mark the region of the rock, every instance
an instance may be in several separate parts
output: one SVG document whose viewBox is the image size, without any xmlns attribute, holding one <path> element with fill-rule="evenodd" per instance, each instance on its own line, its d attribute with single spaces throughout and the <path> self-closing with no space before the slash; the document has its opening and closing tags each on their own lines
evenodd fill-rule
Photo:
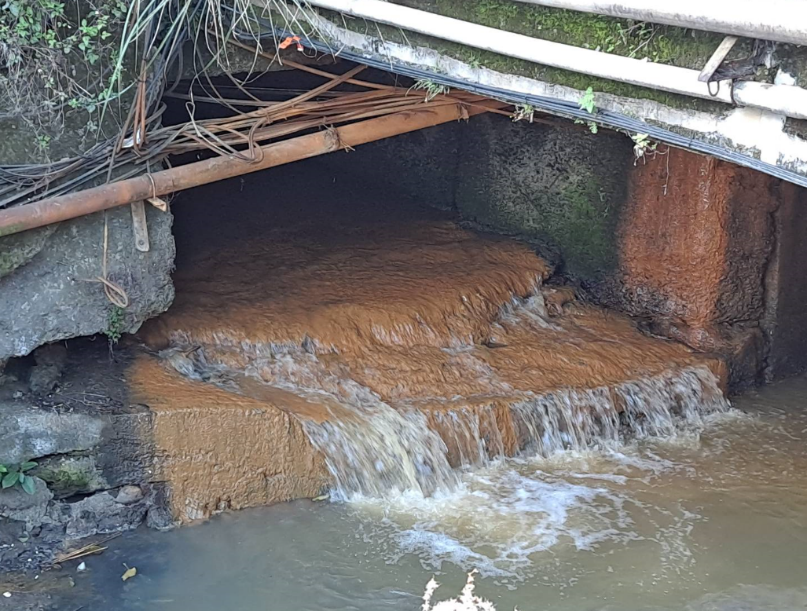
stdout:
<svg viewBox="0 0 807 611">
<path fill-rule="evenodd" d="M 548 315 L 552 317 L 560 316 L 564 311 L 564 307 L 569 304 L 574 303 L 576 297 L 574 289 L 568 286 L 563 286 L 555 287 L 543 286 L 541 290 Z"/>
<path fill-rule="evenodd" d="M 107 492 L 101 492 L 74 503 L 62 505 L 61 509 L 62 519 L 66 526 L 65 536 L 69 538 L 78 539 L 97 534 L 106 534 L 131 530 L 137 527 L 145 518 L 148 506 L 144 499 L 127 505 L 119 503 Z"/>
<path fill-rule="evenodd" d="M 60 499 L 79 493 L 88 493 L 111 488 L 98 467 L 95 456 L 84 456 L 58 455 L 38 461 L 39 465 L 31 471 L 31 474 L 39 477 L 47 483 L 55 498 Z"/>
<path fill-rule="evenodd" d="M 146 210 L 151 248 L 149 252 L 139 252 L 132 237 L 132 218 L 128 206 L 108 211 L 108 249 L 106 254 L 109 279 L 123 288 L 129 298 L 129 304 L 122 317 L 107 300 L 100 284 L 84 280 L 100 276 L 104 254 L 104 214 L 93 214 L 41 229 L 1 238 L 0 275 L 2 282 L 3 314 L 0 318 L 0 358 L 26 355 L 40 345 L 78 336 L 87 336 L 108 331 L 116 333 L 136 331 L 144 320 L 165 311 L 172 301 L 174 294 L 171 276 L 175 252 L 174 239 L 171 231 L 172 215 L 149 206 Z M 12 260 L 11 264 L 3 267 L 4 260 Z"/>
<path fill-rule="evenodd" d="M 34 494 L 29 494 L 17 486 L 0 491 L 0 516 L 16 521 L 23 522 L 29 527 L 38 526 L 46 519 L 48 504 L 53 497 L 45 482 L 33 476 L 36 486 Z"/>
<path fill-rule="evenodd" d="M 151 528 L 161 531 L 166 531 L 174 528 L 177 524 L 172 515 L 169 505 L 169 493 L 166 484 L 156 484 L 151 486 L 150 495 L 150 505 L 146 519 L 146 525 Z"/>
<path fill-rule="evenodd" d="M 60 414 L 53 411 L 35 409 L 14 403 L 0 402 L 0 413 L 2 417 L 2 426 L 0 426 L 0 463 L 18 463 L 44 456 L 91 449 L 101 441 L 104 428 L 104 420 L 83 414 L 75 413 Z"/>
<path fill-rule="evenodd" d="M 4 518 L 0 518 L 0 548 L 10 547 L 16 545 L 20 540 L 25 538 L 26 532 L 26 525 L 22 522 L 17 521 Z"/>
<path fill-rule="evenodd" d="M 36 365 L 31 369 L 29 377 L 29 386 L 32 392 L 39 394 L 47 394 L 54 390 L 61 378 L 67 358 L 67 349 L 61 344 L 50 344 L 38 348 L 35 352 Z"/>
<path fill-rule="evenodd" d="M 115 500 L 121 504 L 127 505 L 138 501 L 142 499 L 144 495 L 140 487 L 132 485 L 128 485 L 121 488 Z"/>
</svg>

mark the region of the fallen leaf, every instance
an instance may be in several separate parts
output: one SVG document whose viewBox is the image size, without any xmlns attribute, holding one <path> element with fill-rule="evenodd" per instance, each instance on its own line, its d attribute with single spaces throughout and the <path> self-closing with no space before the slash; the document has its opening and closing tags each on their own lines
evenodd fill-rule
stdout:
<svg viewBox="0 0 807 611">
<path fill-rule="evenodd" d="M 125 581 L 133 577 L 137 574 L 137 570 L 136 567 L 127 568 L 127 569 L 123 575 L 122 576 L 122 581 Z"/>
</svg>

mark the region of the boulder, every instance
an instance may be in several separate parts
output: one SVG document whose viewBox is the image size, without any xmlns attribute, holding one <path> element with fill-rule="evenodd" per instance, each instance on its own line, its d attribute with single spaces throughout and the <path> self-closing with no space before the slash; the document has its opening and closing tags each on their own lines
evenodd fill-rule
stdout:
<svg viewBox="0 0 807 611">
<path fill-rule="evenodd" d="M 57 509 L 61 514 L 59 518 L 66 526 L 65 534 L 67 538 L 78 539 L 97 534 L 106 534 L 131 530 L 137 527 L 144 520 L 148 508 L 148 504 L 145 498 L 125 504 L 118 502 L 109 492 L 101 492 L 74 503 L 63 504 Z"/>
<path fill-rule="evenodd" d="M 48 490 L 46 483 L 41 479 L 34 477 L 36 486 L 33 494 L 27 493 L 18 486 L 6 489 L 0 490 L 0 516 L 14 521 L 25 523 L 27 527 L 38 526 L 47 520 L 48 505 L 53 497 L 52 493 Z"/>
<path fill-rule="evenodd" d="M 2 422 L 0 429 L 0 464 L 18 463 L 44 456 L 91 449 L 100 443 L 105 425 L 104 420 L 84 414 L 74 413 L 61 414 L 55 411 L 37 409 L 14 402 L 0 402 L 0 418 Z"/>
<path fill-rule="evenodd" d="M 127 505 L 140 501 L 144 496 L 142 489 L 140 487 L 132 485 L 128 485 L 121 488 L 115 498 L 116 502 L 120 504 Z"/>
</svg>

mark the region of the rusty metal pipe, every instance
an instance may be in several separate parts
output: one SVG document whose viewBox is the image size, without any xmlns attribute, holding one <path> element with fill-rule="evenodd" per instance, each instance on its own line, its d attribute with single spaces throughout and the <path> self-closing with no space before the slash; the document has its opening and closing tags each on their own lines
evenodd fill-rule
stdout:
<svg viewBox="0 0 807 611">
<path fill-rule="evenodd" d="M 9 235 L 86 215 L 152 197 L 159 196 L 285 164 L 452 121 L 503 107 L 505 104 L 485 99 L 471 106 L 426 103 L 422 109 L 407 111 L 326 130 L 255 148 L 256 161 L 251 162 L 228 156 L 221 156 L 72 193 L 0 211 L 0 236 Z"/>
</svg>

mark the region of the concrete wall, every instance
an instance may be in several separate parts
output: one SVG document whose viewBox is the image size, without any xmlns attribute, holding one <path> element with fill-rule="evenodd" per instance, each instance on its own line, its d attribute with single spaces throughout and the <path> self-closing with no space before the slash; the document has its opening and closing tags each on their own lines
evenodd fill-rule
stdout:
<svg viewBox="0 0 807 611">
<path fill-rule="evenodd" d="M 565 122 L 549 125 L 538 123 L 514 122 L 502 116 L 483 116 L 473 122 L 471 129 L 463 130 L 454 205 L 463 217 L 499 231 L 514 233 L 536 240 L 560 254 L 561 267 L 564 272 L 583 278 L 594 279 L 613 270 L 619 257 L 614 237 L 626 190 L 626 170 L 633 156 L 630 140 L 614 132 L 590 133 L 586 127 Z"/>
<path fill-rule="evenodd" d="M 807 189 L 780 182 L 777 186 L 780 205 L 774 217 L 776 241 L 766 276 L 766 313 L 763 325 L 769 344 L 769 353 L 767 361 L 766 380 L 798 374 L 807 368 L 807 275 L 804 270 L 807 259 Z"/>
<path fill-rule="evenodd" d="M 732 387 L 736 389 L 761 380 L 767 350 L 760 324 L 765 315 L 765 279 L 776 238 L 773 214 L 779 205 L 774 179 L 766 175 L 685 151 L 671 149 L 636 166 L 631 175 L 629 195 L 620 223 L 619 233 L 620 255 L 619 267 L 605 295 L 607 301 L 635 315 L 652 318 L 655 332 L 680 340 L 697 349 L 722 354 L 729 359 Z"/>
<path fill-rule="evenodd" d="M 630 138 L 605 130 L 593 135 L 583 126 L 562 122 L 552 125 L 512 121 L 502 116 L 479 116 L 466 123 L 446 125 L 368 145 L 350 153 L 322 158 L 335 180 L 364 185 L 388 196 L 404 194 L 419 202 L 455 209 L 463 218 L 477 226 L 529 240 L 564 273 L 574 278 L 598 301 L 631 314 L 651 332 L 684 342 L 695 349 L 720 355 L 729 362 L 731 387 L 735 392 L 753 384 L 803 371 L 807 366 L 802 346 L 807 344 L 807 277 L 802 273 L 801 262 L 807 259 L 807 219 L 805 190 L 758 172 L 686 151 L 662 147 L 642 160 L 635 159 Z"/>
<path fill-rule="evenodd" d="M 464 219 L 480 227 L 532 240 L 544 256 L 570 274 L 591 281 L 615 269 L 618 258 L 615 236 L 621 207 L 626 198 L 627 172 L 633 161 L 631 140 L 613 132 L 590 133 L 586 127 L 561 121 L 552 125 L 513 121 L 503 115 L 474 116 L 470 121 L 444 125 L 363 146 L 350 153 L 327 156 L 323 161 L 336 180 L 350 180 L 381 192 L 401 194 L 424 204 L 458 211 Z"/>
</svg>

